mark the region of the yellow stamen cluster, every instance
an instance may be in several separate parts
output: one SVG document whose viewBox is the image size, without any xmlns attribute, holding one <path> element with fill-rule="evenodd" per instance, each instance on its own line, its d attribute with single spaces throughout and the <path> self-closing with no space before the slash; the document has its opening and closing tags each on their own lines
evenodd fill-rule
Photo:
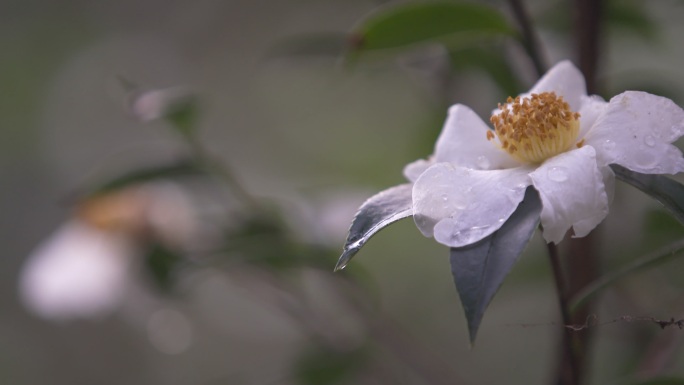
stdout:
<svg viewBox="0 0 684 385">
<path fill-rule="evenodd" d="M 487 139 L 491 140 L 498 136 L 501 147 L 515 158 L 525 163 L 540 163 L 549 158 L 570 149 L 575 142 L 579 132 L 579 113 L 571 111 L 567 102 L 551 91 L 538 94 L 533 94 L 528 97 L 507 98 L 507 103 L 498 105 L 500 112 L 495 113 L 490 119 L 496 131 L 487 131 Z M 577 143 L 577 147 L 581 147 L 581 143 Z"/>
</svg>

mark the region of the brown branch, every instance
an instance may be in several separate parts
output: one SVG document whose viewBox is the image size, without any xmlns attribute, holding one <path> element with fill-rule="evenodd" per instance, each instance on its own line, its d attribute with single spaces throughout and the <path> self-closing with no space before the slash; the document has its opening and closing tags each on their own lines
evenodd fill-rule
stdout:
<svg viewBox="0 0 684 385">
<path fill-rule="evenodd" d="M 565 385 L 575 385 L 579 384 L 579 360 L 575 346 L 575 338 L 571 330 L 566 327 L 562 342 L 564 354 L 559 375 L 559 382 Z M 557 292 L 562 319 L 564 325 L 571 325 L 572 321 L 569 310 L 568 299 L 568 293 L 559 258 L 557 247 L 552 243 L 548 243 L 547 246 Z"/>
<path fill-rule="evenodd" d="M 541 52 L 539 40 L 532 26 L 529 16 L 525 7 L 521 0 L 509 0 L 509 3 L 515 18 L 520 28 L 522 36 L 522 43 L 534 65 L 538 77 L 543 76 L 547 69 L 546 63 L 541 54 Z"/>
</svg>

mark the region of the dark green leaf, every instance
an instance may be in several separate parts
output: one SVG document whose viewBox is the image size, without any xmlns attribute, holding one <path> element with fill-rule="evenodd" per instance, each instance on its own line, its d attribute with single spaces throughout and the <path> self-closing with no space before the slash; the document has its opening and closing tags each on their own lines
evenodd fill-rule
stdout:
<svg viewBox="0 0 684 385">
<path fill-rule="evenodd" d="M 335 268 L 336 271 L 345 268 L 350 260 L 373 235 L 385 227 L 398 220 L 408 217 L 412 215 L 412 184 L 403 184 L 383 191 L 368 199 L 360 208 L 352 222 L 347 239 L 344 246 L 343 253 L 340 257 Z"/>
<path fill-rule="evenodd" d="M 514 36 L 514 29 L 510 27 L 503 15 L 493 8 L 475 3 L 453 1 L 455 2 L 422 2 L 403 4 L 398 6 L 383 8 L 363 21 L 357 29 L 353 32 L 351 42 L 351 50 L 356 53 L 367 51 L 407 47 L 415 44 L 436 42 L 452 46 L 471 45 L 493 37 Z"/>
<path fill-rule="evenodd" d="M 629 170 L 627 168 L 617 165 L 610 165 L 615 173 L 617 178 L 641 190 L 660 202 L 680 223 L 684 224 L 684 186 L 678 182 L 662 175 L 655 175 L 643 174 Z"/>
<path fill-rule="evenodd" d="M 478 329 L 486 309 L 497 291 L 533 235 L 540 221 L 539 217 L 542 207 L 541 201 L 537 192 L 534 188 L 530 187 L 526 191 L 524 199 L 505 224 L 496 232 L 484 239 L 474 244 L 459 248 L 451 248 L 450 259 L 453 278 L 463 306 L 468 325 L 471 344 L 474 343 Z"/>
<path fill-rule="evenodd" d="M 182 162 L 150 168 L 149 169 L 137 170 L 114 179 L 93 188 L 85 195 L 94 195 L 111 192 L 119 189 L 128 187 L 132 185 L 156 180 L 176 178 L 203 174 L 203 171 L 194 162 L 188 161 L 182 161 Z"/>
</svg>

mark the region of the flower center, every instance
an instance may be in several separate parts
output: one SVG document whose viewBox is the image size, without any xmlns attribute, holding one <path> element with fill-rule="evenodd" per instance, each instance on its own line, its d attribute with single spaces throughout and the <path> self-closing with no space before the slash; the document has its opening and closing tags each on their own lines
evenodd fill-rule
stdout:
<svg viewBox="0 0 684 385">
<path fill-rule="evenodd" d="M 506 151 L 517 160 L 528 163 L 540 163 L 547 159 L 570 149 L 575 143 L 579 130 L 579 113 L 571 111 L 567 102 L 551 91 L 538 94 L 533 94 L 528 97 L 507 98 L 507 103 L 497 105 L 500 112 L 496 112 L 490 119 L 496 130 L 487 132 L 487 139 L 491 140 L 496 136 L 499 140 L 502 149 Z M 581 147 L 583 142 L 579 142 L 576 147 Z"/>
</svg>

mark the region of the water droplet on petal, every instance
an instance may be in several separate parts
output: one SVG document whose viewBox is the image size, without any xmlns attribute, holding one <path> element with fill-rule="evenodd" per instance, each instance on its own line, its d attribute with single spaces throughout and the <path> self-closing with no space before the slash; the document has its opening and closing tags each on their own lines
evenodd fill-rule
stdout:
<svg viewBox="0 0 684 385">
<path fill-rule="evenodd" d="M 651 151 L 638 151 L 633 157 L 635 163 L 641 167 L 648 169 L 655 167 L 659 162 L 658 157 Z"/>
<path fill-rule="evenodd" d="M 652 147 L 655 145 L 655 139 L 652 135 L 648 135 L 644 138 L 644 142 L 647 146 Z"/>
<path fill-rule="evenodd" d="M 442 200 L 446 202 L 447 200 L 448 202 L 448 195 L 446 194 L 442 194 L 441 199 L 442 197 Z"/>
<path fill-rule="evenodd" d="M 548 170 L 547 175 L 550 180 L 557 182 L 563 182 L 567 180 L 568 178 L 568 172 L 566 168 L 561 166 L 556 166 L 558 167 L 552 167 Z"/>
<path fill-rule="evenodd" d="M 616 145 L 616 144 L 614 141 L 610 140 L 605 140 L 602 145 L 602 148 L 606 151 L 611 151 L 615 149 Z"/>
<path fill-rule="evenodd" d="M 485 156 L 481 156 L 483 155 L 479 156 L 478 157 L 476 161 L 477 166 L 481 169 L 489 169 L 490 165 L 489 159 Z"/>
</svg>

